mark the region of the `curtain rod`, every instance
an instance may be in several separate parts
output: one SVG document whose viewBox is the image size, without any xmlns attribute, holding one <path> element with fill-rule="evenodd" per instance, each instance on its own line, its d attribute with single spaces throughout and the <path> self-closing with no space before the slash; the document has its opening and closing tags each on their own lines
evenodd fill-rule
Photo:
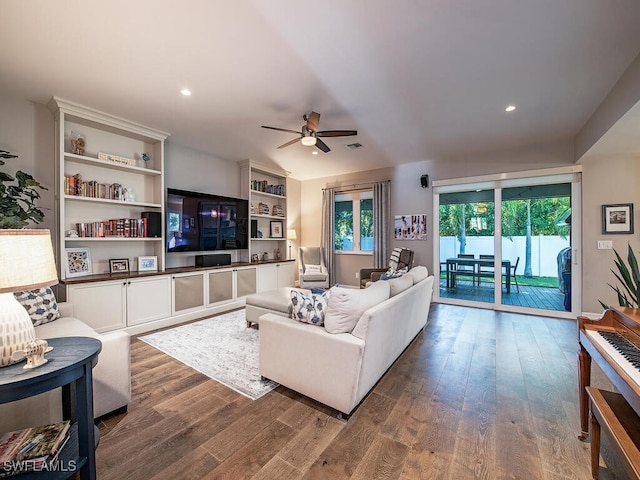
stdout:
<svg viewBox="0 0 640 480">
<path fill-rule="evenodd" d="M 392 181 L 389 179 L 387 180 L 378 181 L 364 182 L 362 183 L 341 185 L 334 187 L 326 187 L 322 189 L 324 191 L 330 188 L 339 189 L 351 188 L 355 188 L 361 186 L 371 186 L 375 183 L 384 182 L 390 183 Z"/>
</svg>

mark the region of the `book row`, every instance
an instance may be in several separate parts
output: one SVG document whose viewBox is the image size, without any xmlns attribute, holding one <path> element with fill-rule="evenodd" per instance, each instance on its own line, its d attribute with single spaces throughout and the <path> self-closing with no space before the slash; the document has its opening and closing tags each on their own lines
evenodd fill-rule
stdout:
<svg viewBox="0 0 640 480">
<path fill-rule="evenodd" d="M 127 188 L 118 183 L 109 184 L 97 182 L 93 180 L 89 181 L 83 181 L 80 173 L 73 175 L 65 175 L 64 188 L 65 195 L 78 196 L 124 201 L 128 200 L 127 195 Z"/>
<path fill-rule="evenodd" d="M 72 234 L 69 236 L 88 237 L 113 237 L 136 238 L 141 238 L 148 237 L 148 227 L 147 218 L 121 218 L 102 221 L 76 223 L 71 227 L 75 229 L 76 234 Z"/>
<path fill-rule="evenodd" d="M 255 191 L 272 194 L 276 195 L 285 196 L 285 185 L 283 184 L 273 185 L 269 184 L 266 180 L 261 181 L 253 180 L 251 184 L 251 189 Z"/>
</svg>

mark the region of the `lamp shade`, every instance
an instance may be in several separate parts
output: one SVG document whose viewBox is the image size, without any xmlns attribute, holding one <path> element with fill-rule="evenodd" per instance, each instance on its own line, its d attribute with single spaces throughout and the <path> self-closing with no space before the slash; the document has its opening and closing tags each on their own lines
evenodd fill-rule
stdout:
<svg viewBox="0 0 640 480">
<path fill-rule="evenodd" d="M 288 229 L 287 232 L 287 239 L 289 240 L 293 240 L 297 239 L 297 233 L 295 229 Z"/>
<path fill-rule="evenodd" d="M 51 240 L 49 230 L 38 229 L 28 230 L 0 229 L 0 293 L 30 290 L 53 285 L 58 283 L 58 279 Z"/>
<path fill-rule="evenodd" d="M 33 324 L 29 315 L 25 309 L 14 297 L 13 292 L 31 290 L 56 284 L 58 280 L 49 230 L 0 230 L 0 367 L 11 365 L 22 360 L 29 345 L 36 338 Z"/>
</svg>

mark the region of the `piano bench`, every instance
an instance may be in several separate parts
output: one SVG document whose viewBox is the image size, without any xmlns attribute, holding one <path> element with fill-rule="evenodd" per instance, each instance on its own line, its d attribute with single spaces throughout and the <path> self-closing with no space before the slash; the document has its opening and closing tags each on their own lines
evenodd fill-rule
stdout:
<svg viewBox="0 0 640 480">
<path fill-rule="evenodd" d="M 640 479 L 640 418 L 620 393 L 601 390 L 593 387 L 586 387 L 590 402 L 591 422 L 591 466 L 593 479 L 598 479 L 599 473 L 600 441 L 601 430 L 603 430 L 609 439 L 613 448 L 630 478 Z"/>
</svg>

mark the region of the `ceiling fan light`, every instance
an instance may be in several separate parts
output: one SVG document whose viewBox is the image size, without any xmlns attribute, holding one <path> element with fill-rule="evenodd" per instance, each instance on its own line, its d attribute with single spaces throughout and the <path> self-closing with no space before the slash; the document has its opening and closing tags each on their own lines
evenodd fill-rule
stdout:
<svg viewBox="0 0 640 480">
<path fill-rule="evenodd" d="M 304 136 L 303 138 L 302 136 L 301 143 L 305 146 L 312 146 L 316 145 L 316 142 L 317 140 L 315 136 Z"/>
</svg>

